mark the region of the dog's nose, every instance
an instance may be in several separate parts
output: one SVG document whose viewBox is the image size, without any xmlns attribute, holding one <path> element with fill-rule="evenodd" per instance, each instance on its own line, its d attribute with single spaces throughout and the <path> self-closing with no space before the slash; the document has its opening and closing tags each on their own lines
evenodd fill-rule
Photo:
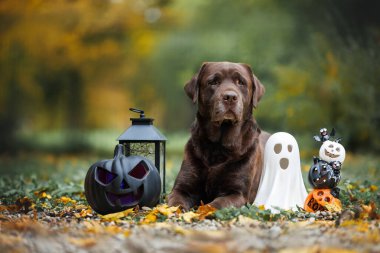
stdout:
<svg viewBox="0 0 380 253">
<path fill-rule="evenodd" d="M 236 93 L 233 91 L 227 91 L 222 94 L 223 100 L 226 103 L 234 103 L 236 102 L 238 97 L 237 93 Z"/>
</svg>

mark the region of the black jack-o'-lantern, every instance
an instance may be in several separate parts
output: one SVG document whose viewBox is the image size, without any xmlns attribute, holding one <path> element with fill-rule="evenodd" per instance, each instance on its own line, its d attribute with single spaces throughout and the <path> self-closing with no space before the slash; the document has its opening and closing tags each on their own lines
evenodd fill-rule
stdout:
<svg viewBox="0 0 380 253">
<path fill-rule="evenodd" d="M 160 176 L 156 168 L 150 160 L 140 156 L 130 156 L 126 157 L 124 154 L 124 146 L 121 144 L 116 145 L 113 159 L 99 161 L 93 164 L 88 171 L 85 180 L 85 192 L 86 198 L 89 204 L 97 213 L 104 214 L 118 212 L 138 205 L 152 207 L 158 203 L 161 191 L 161 181 Z"/>
<path fill-rule="evenodd" d="M 311 167 L 309 171 L 308 178 L 310 184 L 316 189 L 333 188 L 337 186 L 341 178 L 340 173 L 340 167 L 336 169 L 335 163 L 331 164 L 327 162 L 316 157 L 315 156 L 313 160 L 313 164 Z"/>
</svg>

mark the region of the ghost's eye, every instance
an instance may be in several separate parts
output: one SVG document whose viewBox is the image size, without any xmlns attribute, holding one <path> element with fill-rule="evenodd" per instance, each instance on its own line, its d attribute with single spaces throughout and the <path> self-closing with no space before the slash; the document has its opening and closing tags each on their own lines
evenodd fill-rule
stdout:
<svg viewBox="0 0 380 253">
<path fill-rule="evenodd" d="M 277 155 L 278 154 L 280 153 L 282 149 L 282 145 L 279 143 L 275 145 L 274 147 L 274 151 Z"/>
<path fill-rule="evenodd" d="M 292 152 L 292 147 L 293 149 L 292 145 L 288 145 L 288 151 L 291 152 Z"/>
</svg>

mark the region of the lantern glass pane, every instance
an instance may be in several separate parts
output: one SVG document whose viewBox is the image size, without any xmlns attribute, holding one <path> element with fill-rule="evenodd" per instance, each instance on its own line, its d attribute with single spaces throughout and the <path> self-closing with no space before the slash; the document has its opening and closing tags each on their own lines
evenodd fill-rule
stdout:
<svg viewBox="0 0 380 253">
<path fill-rule="evenodd" d="M 149 159 L 153 162 L 154 162 L 155 156 L 155 147 L 154 143 L 130 143 L 129 146 L 129 152 L 126 150 L 126 153 L 132 156 L 133 155 L 137 155 L 142 156 Z M 125 148 L 128 149 L 128 146 Z"/>
</svg>

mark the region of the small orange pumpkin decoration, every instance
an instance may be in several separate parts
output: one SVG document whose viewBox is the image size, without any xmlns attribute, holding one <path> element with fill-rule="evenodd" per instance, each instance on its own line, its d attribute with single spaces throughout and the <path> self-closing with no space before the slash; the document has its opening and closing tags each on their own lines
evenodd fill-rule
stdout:
<svg viewBox="0 0 380 253">
<path fill-rule="evenodd" d="M 315 189 L 311 192 L 310 192 L 305 201 L 304 208 L 307 212 L 326 211 L 340 211 L 342 207 L 341 208 L 341 203 L 339 199 L 335 198 L 331 193 L 331 189 Z"/>
</svg>

